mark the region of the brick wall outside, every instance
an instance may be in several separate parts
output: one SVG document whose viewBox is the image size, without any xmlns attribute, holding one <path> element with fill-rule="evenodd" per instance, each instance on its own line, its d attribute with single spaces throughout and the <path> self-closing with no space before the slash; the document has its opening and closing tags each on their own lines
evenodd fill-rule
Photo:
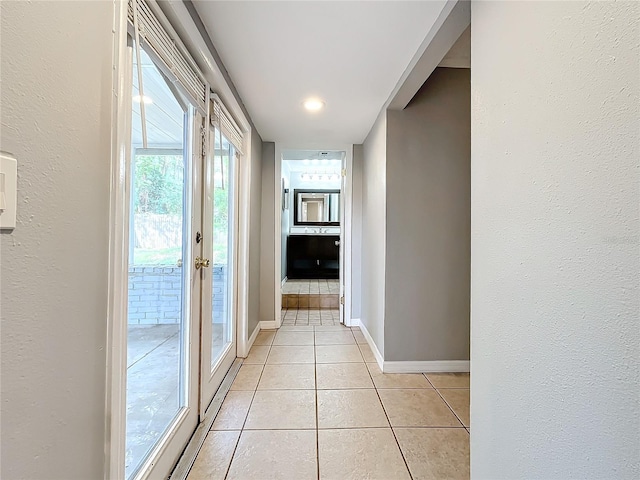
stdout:
<svg viewBox="0 0 640 480">
<path fill-rule="evenodd" d="M 128 324 L 176 324 L 180 323 L 181 306 L 182 268 L 166 266 L 131 266 L 129 270 L 128 301 Z M 213 265 L 211 268 L 213 276 L 214 288 L 214 297 L 213 302 L 214 318 L 219 318 L 223 316 L 224 303 L 222 286 L 226 279 L 226 265 Z"/>
</svg>

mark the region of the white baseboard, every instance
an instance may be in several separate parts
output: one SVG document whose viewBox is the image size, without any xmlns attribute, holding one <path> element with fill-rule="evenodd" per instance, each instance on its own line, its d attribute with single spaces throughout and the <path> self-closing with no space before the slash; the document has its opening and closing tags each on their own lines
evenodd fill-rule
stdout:
<svg viewBox="0 0 640 480">
<path fill-rule="evenodd" d="M 372 338 L 365 325 L 358 319 L 359 326 L 373 353 L 380 368 L 380 369 L 384 371 L 383 368 L 384 360 L 382 355 L 378 349 L 377 346 Z"/>
<path fill-rule="evenodd" d="M 348 325 L 346 326 L 353 327 L 359 327 L 361 326 L 361 322 L 359 318 L 351 318 Z"/>
<path fill-rule="evenodd" d="M 260 324 L 260 329 L 265 330 L 275 329 L 279 328 L 279 327 L 276 321 L 261 321 Z"/>
<path fill-rule="evenodd" d="M 426 373 L 449 372 L 470 372 L 470 361 L 464 360 L 452 360 L 450 361 L 383 361 L 382 371 L 385 373 Z"/>
</svg>

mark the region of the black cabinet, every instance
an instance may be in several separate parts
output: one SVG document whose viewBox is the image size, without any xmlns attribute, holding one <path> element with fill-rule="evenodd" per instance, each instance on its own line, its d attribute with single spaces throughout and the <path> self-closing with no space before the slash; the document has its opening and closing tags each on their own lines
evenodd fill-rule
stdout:
<svg viewBox="0 0 640 480">
<path fill-rule="evenodd" d="M 317 235 L 290 235 L 287 240 L 287 277 L 290 279 L 339 279 L 339 236 Z"/>
</svg>

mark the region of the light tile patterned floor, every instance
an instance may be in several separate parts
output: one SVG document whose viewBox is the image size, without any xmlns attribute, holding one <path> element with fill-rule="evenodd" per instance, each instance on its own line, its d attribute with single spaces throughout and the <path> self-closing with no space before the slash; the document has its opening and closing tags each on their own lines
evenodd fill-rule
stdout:
<svg viewBox="0 0 640 480">
<path fill-rule="evenodd" d="M 312 309 L 284 309 L 282 312 L 282 326 L 294 326 L 339 325 L 340 320 L 339 315 L 339 310 L 335 309 L 320 309 L 316 310 Z"/>
<path fill-rule="evenodd" d="M 469 374 L 382 374 L 361 332 L 341 326 L 284 326 L 277 331 L 261 331 L 239 372 L 189 475 L 188 480 L 213 479 L 288 479 L 303 480 L 382 479 L 469 479 L 469 393 Z"/>
<path fill-rule="evenodd" d="M 292 280 L 287 280 L 282 289 L 282 294 L 339 294 L 339 279 L 322 279 L 302 280 L 290 279 Z"/>
</svg>

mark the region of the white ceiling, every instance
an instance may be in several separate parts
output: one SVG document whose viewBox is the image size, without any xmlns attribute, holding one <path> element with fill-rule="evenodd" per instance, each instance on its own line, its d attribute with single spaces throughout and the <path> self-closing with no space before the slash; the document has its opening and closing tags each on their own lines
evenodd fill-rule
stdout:
<svg viewBox="0 0 640 480">
<path fill-rule="evenodd" d="M 342 1 L 332 2 L 316 1 L 282 2 L 211 1 L 195 0 L 194 4 L 256 127 L 265 141 L 275 141 L 303 146 L 362 143 L 379 113 L 445 5 L 445 0 L 423 1 Z M 312 114 L 303 110 L 302 101 L 311 96 L 321 97 L 327 105 L 320 113 Z"/>
</svg>

